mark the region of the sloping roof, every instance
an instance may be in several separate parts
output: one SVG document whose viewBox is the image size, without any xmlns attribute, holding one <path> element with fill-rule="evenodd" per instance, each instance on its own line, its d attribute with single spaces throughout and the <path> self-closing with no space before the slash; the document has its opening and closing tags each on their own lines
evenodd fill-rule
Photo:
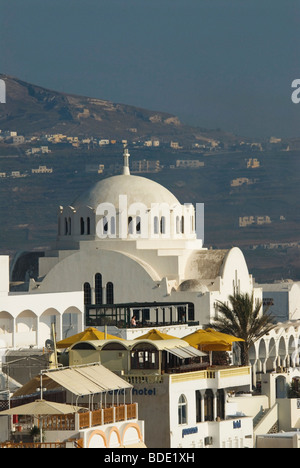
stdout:
<svg viewBox="0 0 300 468">
<path fill-rule="evenodd" d="M 188 277 L 199 280 L 211 279 L 215 279 L 216 277 L 221 276 L 222 268 L 224 261 L 229 250 L 202 250 L 194 253 L 187 263 L 186 271 L 187 271 L 186 277 Z"/>
<path fill-rule="evenodd" d="M 79 396 L 88 395 L 122 389 L 131 388 L 133 386 L 100 364 L 90 364 L 92 365 L 81 366 L 77 366 L 46 371 L 42 377 L 43 384 L 49 391 L 63 387 L 75 395 Z M 13 398 L 22 396 L 35 394 L 37 389 L 40 385 L 40 377 L 37 376 L 25 385 L 14 394 Z"/>
</svg>

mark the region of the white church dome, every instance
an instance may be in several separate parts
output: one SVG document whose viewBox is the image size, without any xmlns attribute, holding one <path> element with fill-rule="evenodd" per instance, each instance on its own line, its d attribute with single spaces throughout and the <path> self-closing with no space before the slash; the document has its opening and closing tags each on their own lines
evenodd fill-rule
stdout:
<svg viewBox="0 0 300 468">
<path fill-rule="evenodd" d="M 87 191 L 75 199 L 69 207 L 60 207 L 58 226 L 58 236 L 63 242 L 72 241 L 92 240 L 92 236 L 97 240 L 118 238 L 123 239 L 171 239 L 195 239 L 195 211 L 192 205 L 185 206 L 181 205 L 177 198 L 167 189 L 158 183 L 146 178 L 131 175 L 129 168 L 129 153 L 125 147 L 123 157 L 124 157 L 123 174 L 107 178 L 99 181 Z"/>
<path fill-rule="evenodd" d="M 171 192 L 161 185 L 149 179 L 142 177 L 130 175 L 118 175 L 102 180 L 97 183 L 89 190 L 78 197 L 72 204 L 75 209 L 81 206 L 88 206 L 94 209 L 96 209 L 100 203 L 112 203 L 117 209 L 119 206 L 119 195 L 126 195 L 128 205 L 139 202 L 144 204 L 150 208 L 152 203 L 166 203 L 170 206 L 181 204 Z"/>
</svg>

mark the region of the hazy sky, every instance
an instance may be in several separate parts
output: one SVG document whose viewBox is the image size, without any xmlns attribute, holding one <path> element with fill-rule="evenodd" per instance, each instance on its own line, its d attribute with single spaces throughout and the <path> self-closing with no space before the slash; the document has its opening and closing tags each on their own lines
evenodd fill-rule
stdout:
<svg viewBox="0 0 300 468">
<path fill-rule="evenodd" d="M 175 114 L 185 123 L 212 128 L 219 128 L 248 136 L 300 136 L 300 104 L 296 105 L 291 102 L 291 82 L 300 76 L 300 0 L 0 0 L 0 71 L 51 89 L 96 97 Z"/>
</svg>

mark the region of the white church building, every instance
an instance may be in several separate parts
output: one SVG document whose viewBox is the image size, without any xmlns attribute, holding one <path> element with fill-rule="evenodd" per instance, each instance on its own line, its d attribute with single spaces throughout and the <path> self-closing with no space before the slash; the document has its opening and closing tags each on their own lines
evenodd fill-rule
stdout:
<svg viewBox="0 0 300 468">
<path fill-rule="evenodd" d="M 0 257 L 0 346 L 15 347 L 27 346 L 42 347 L 51 335 L 51 324 L 55 323 L 57 340 L 63 339 L 83 330 L 85 326 L 115 326 L 119 328 L 127 328 L 133 313 L 142 327 L 189 325 L 200 326 L 210 322 L 216 315 L 216 301 L 227 301 L 229 295 L 238 292 L 254 294 L 255 299 L 262 300 L 262 289 L 254 285 L 243 254 L 239 248 L 224 250 L 209 250 L 203 247 L 203 239 L 198 236 L 204 231 L 203 219 L 191 204 L 182 205 L 170 191 L 154 181 L 129 174 L 129 151 L 125 148 L 123 174 L 101 180 L 67 206 L 59 208 L 57 238 L 52 248 L 39 259 L 39 273 L 37 281 L 31 280 L 27 292 L 18 293 L 9 291 L 9 260 L 7 256 Z M 179 326 L 177 334 L 183 333 Z"/>
</svg>

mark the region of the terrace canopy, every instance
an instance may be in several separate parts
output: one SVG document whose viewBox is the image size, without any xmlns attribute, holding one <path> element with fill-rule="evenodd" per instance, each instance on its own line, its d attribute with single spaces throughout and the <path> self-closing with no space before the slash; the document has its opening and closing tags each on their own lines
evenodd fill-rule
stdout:
<svg viewBox="0 0 300 468">
<path fill-rule="evenodd" d="M 78 397 L 82 396 L 91 395 L 113 391 L 127 389 L 127 388 L 131 389 L 133 386 L 100 364 L 99 363 L 82 366 L 77 366 L 51 370 L 43 372 L 41 376 L 36 377 L 26 384 L 13 395 L 13 398 L 32 395 L 36 393 L 37 385 L 42 378 L 42 385 L 46 387 L 48 391 L 63 388 L 69 391 Z"/>
</svg>

